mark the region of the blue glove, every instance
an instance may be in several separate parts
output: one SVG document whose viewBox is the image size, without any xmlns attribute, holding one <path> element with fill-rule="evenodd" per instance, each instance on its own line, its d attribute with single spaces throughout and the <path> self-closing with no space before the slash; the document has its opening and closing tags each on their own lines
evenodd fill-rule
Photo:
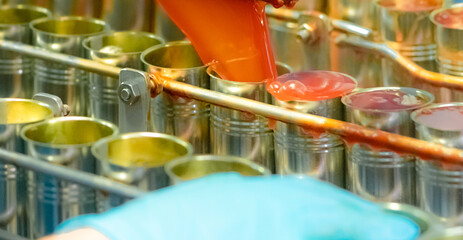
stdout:
<svg viewBox="0 0 463 240">
<path fill-rule="evenodd" d="M 164 240 L 192 240 L 263 239 L 267 240 L 276 239 L 387 239 L 415 239 L 418 235 L 419 229 L 413 222 L 397 215 L 384 213 L 377 205 L 361 199 L 346 191 L 313 179 L 299 179 L 291 177 L 245 177 L 232 173 L 224 173 L 191 181 L 151 193 L 146 196 L 100 215 L 89 215 L 77 217 L 66 222 L 59 227 L 58 232 L 65 232 L 79 228 L 88 227 L 94 228 L 113 240 L 145 239 Z"/>
</svg>

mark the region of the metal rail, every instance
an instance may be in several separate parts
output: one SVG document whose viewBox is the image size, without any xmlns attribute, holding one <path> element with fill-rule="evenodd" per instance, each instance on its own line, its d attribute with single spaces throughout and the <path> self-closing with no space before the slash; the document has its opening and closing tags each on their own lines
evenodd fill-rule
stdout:
<svg viewBox="0 0 463 240">
<path fill-rule="evenodd" d="M 321 132 L 325 131 L 339 135 L 348 141 L 355 142 L 364 142 L 372 145 L 384 147 L 388 149 L 402 153 L 408 153 L 416 155 L 426 159 L 440 159 L 446 162 L 463 164 L 463 151 L 457 149 L 445 147 L 444 146 L 381 131 L 373 130 L 353 124 L 308 114 L 304 114 L 292 111 L 282 108 L 243 98 L 223 94 L 182 83 L 173 81 L 154 83 L 157 87 L 162 88 L 166 91 L 196 99 L 202 101 L 260 115 L 285 122 L 297 124 Z M 89 60 L 79 58 L 57 53 L 52 53 L 48 51 L 20 43 L 5 41 L 0 41 L 0 48 L 13 51 L 30 56 L 57 62 L 85 70 L 117 78 L 121 69 L 116 67 L 112 67 Z M 397 58 L 402 60 L 398 63 L 407 63 L 411 72 L 415 68 L 423 79 L 438 84 L 449 84 L 463 88 L 463 79 L 442 74 L 430 74 L 406 59 L 401 59 L 399 54 L 395 53 Z M 394 55 L 387 49 L 386 54 Z M 445 77 L 439 82 L 439 76 Z M 386 49 L 381 46 L 381 51 Z M 378 47 L 377 45 L 368 45 Z M 367 41 L 363 44 L 367 45 Z"/>
<path fill-rule="evenodd" d="M 0 159 L 5 162 L 13 164 L 31 170 L 45 174 L 48 174 L 59 178 L 68 181 L 105 191 L 124 197 L 131 198 L 135 198 L 144 194 L 145 192 L 137 188 L 114 181 L 107 178 L 84 172 L 53 164 L 43 161 L 38 161 L 31 157 L 22 154 L 11 152 L 0 148 Z"/>
</svg>

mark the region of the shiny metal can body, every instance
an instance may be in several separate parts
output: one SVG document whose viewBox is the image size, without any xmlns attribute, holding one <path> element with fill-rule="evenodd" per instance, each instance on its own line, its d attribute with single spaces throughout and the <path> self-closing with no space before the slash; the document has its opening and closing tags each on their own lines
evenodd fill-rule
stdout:
<svg viewBox="0 0 463 240">
<path fill-rule="evenodd" d="M 21 130 L 21 136 L 26 143 L 28 154 L 39 161 L 43 161 L 90 173 L 96 173 L 96 162 L 90 150 L 91 145 L 98 140 L 118 133 L 117 127 L 109 122 L 83 117 L 61 117 L 26 126 Z M 27 175 L 28 187 L 28 207 L 31 238 L 38 238 L 52 233 L 57 225 L 63 221 L 75 216 L 96 212 L 96 198 L 94 189 L 67 182 L 50 175 L 28 171 Z"/>
<path fill-rule="evenodd" d="M 209 133 L 210 129 L 209 124 L 210 108 L 209 104 L 185 97 L 175 95 L 165 91 L 151 101 L 151 122 L 150 126 L 152 131 L 173 135 L 189 142 L 193 145 L 196 153 L 210 153 L 210 146 Z M 203 88 L 209 89 L 209 77 L 206 72 L 206 67 L 202 62 L 192 45 L 188 42 L 184 41 L 168 43 L 164 45 L 158 45 L 143 52 L 141 58 L 151 76 L 161 81 L 177 81 L 186 83 Z"/>
<path fill-rule="evenodd" d="M 420 160 L 417 163 L 417 195 L 419 206 L 424 210 L 431 213 L 436 216 L 448 226 L 452 226 L 463 225 L 463 166 L 452 164 L 444 164 L 439 162 L 438 159 L 426 160 L 428 161 Z M 463 129 L 453 128 L 451 124 L 445 118 L 455 118 L 451 121 L 458 121 L 463 119 L 463 103 L 436 104 L 416 111 L 412 115 L 416 128 L 417 138 L 438 144 L 460 149 L 463 149 Z M 433 121 L 432 125 L 429 125 L 429 120 L 424 120 L 431 117 Z M 461 115 L 458 120 L 455 115 Z M 440 112 L 443 113 L 436 116 L 435 114 Z"/>
<path fill-rule="evenodd" d="M 101 20 L 79 17 L 61 17 L 57 18 L 51 18 L 39 19 L 31 22 L 31 27 L 33 31 L 33 44 L 38 47 L 51 51 L 79 57 L 84 57 L 86 53 L 81 42 L 86 38 L 95 35 L 104 33 L 106 30 L 106 24 Z M 61 98 L 70 108 L 71 114 L 84 116 L 88 114 L 88 81 L 86 72 L 59 63 L 46 61 L 39 59 L 34 59 L 34 93 L 43 92 L 53 94 Z"/>
<path fill-rule="evenodd" d="M 362 144 L 356 143 L 354 138 L 348 145 L 348 154 L 346 188 L 356 194 L 371 201 L 390 202 L 397 202 L 415 205 L 415 157 L 410 155 L 400 155 L 396 153 L 381 149 L 381 145 L 372 147 L 367 144 Z M 346 107 L 346 121 L 370 128 L 411 137 L 415 137 L 415 132 L 414 125 L 410 117 L 412 111 L 430 104 L 435 99 L 430 93 L 417 89 L 400 87 L 384 87 L 360 90 L 343 97 L 342 101 Z M 382 109 L 358 107 L 352 103 L 352 97 L 359 94 L 372 94 L 383 91 L 389 91 L 397 95 L 412 96 L 417 100 L 417 104 L 413 104 L 408 107 L 395 107 L 387 109 Z M 374 94 L 369 99 L 377 98 Z"/>
<path fill-rule="evenodd" d="M 447 25 L 437 19 L 438 15 L 444 14 L 449 11 L 457 11 L 463 8 L 463 4 L 457 4 L 448 9 L 444 8 L 442 9 L 436 10 L 431 14 L 430 19 L 434 24 L 436 28 L 437 59 L 439 70 L 442 73 L 463 77 L 463 44 L 461 44 L 463 37 L 463 29 L 456 27 Z M 452 14 L 448 14 L 451 15 L 444 19 L 448 21 L 453 19 L 451 18 L 459 17 Z"/>
<path fill-rule="evenodd" d="M 253 161 L 267 168 L 274 173 L 275 170 L 275 160 L 273 131 L 269 127 L 269 119 L 255 114 L 240 111 L 213 105 L 211 107 L 211 153 L 218 155 L 228 155 L 242 157 Z M 266 86 L 266 82 L 237 82 L 222 79 L 209 67 L 207 72 L 211 78 L 211 90 L 240 97 L 246 98 L 265 103 L 272 104 L 272 97 L 267 91 Z M 277 70 L 279 75 L 291 72 L 292 69 L 288 66 L 281 63 L 277 63 Z"/>
<path fill-rule="evenodd" d="M 87 38 L 83 41 L 83 45 L 86 51 L 86 58 L 105 64 L 122 68 L 131 68 L 141 70 L 144 68 L 140 58 L 142 52 L 148 48 L 165 42 L 162 39 L 152 34 L 143 32 L 116 32 L 108 34 L 95 36 Z M 94 73 L 89 73 L 89 116 L 109 121 L 118 124 L 118 96 L 117 92 L 118 86 L 118 79 Z"/>
<path fill-rule="evenodd" d="M 166 40 L 167 42 L 185 40 L 186 37 L 183 33 L 169 17 L 163 8 L 157 3 L 155 3 L 154 27 L 153 31 L 159 36 Z"/>
<path fill-rule="evenodd" d="M 0 158 L 0 228 L 4 229 L 11 233 L 25 237 L 29 237 L 26 206 L 27 197 L 26 182 L 26 170 L 11 164 L 3 163 Z M 33 100 L 19 99 L 0 99 L 0 148 L 6 150 L 25 154 L 26 151 L 24 142 L 20 137 L 20 130 L 26 125 L 31 123 L 38 122 L 53 117 L 52 110 L 45 104 Z"/>
<path fill-rule="evenodd" d="M 0 98 L 32 98 L 33 86 L 32 59 L 17 53 L 9 51 L 1 50 L 0 53 Z M 30 28 L 29 23 L 34 20 L 40 18 L 47 17 L 51 14 L 47 9 L 38 7 L 23 5 L 17 5 L 13 6 L 4 6 L 0 7 L 0 39 L 5 40 L 19 42 L 27 44 L 32 44 L 32 32 Z"/>
<path fill-rule="evenodd" d="M 153 191 L 165 187 L 169 185 L 169 179 L 164 170 L 164 165 L 175 158 L 185 156 L 191 156 L 193 153 L 193 147 L 188 143 L 174 136 L 159 133 L 145 132 L 139 132 L 137 133 L 130 133 L 100 140 L 92 147 L 92 151 L 95 157 L 99 160 L 100 170 L 100 174 L 117 181 L 135 186 L 146 191 Z M 98 205 L 98 211 L 103 212 L 124 203 L 127 199 L 119 196 L 100 191 L 97 192 Z"/>
<path fill-rule="evenodd" d="M 379 1 L 379 9 L 381 18 L 380 25 L 380 29 L 381 39 L 387 43 L 387 45 L 412 61 L 429 71 L 437 71 L 436 57 L 435 28 L 429 17 L 433 9 L 439 8 L 441 6 L 422 8 L 405 8 L 397 7 L 395 2 L 400 1 Z M 388 59 L 383 59 L 383 86 L 397 86 L 408 87 L 412 86 L 412 82 L 402 71 L 395 71 L 397 63 L 393 62 Z"/>
<path fill-rule="evenodd" d="M 267 176 L 272 173 L 266 168 L 247 159 L 234 156 L 197 155 L 194 156 L 187 156 L 175 159 L 167 163 L 165 167 L 165 170 L 170 179 L 170 184 L 174 185 L 182 182 L 218 173 L 231 172 L 236 172 L 243 176 Z"/>
<path fill-rule="evenodd" d="M 344 187 L 345 170 L 344 147 L 344 143 L 340 137 L 335 135 L 323 133 L 316 133 L 294 124 L 290 124 L 278 121 L 274 130 L 275 144 L 276 173 L 285 175 L 311 176 L 334 184 L 340 187 Z M 318 115 L 339 120 L 343 120 L 343 106 L 341 102 L 341 97 L 313 102 L 291 101 L 287 102 L 275 100 L 277 105 L 296 111 L 305 113 Z"/>
</svg>

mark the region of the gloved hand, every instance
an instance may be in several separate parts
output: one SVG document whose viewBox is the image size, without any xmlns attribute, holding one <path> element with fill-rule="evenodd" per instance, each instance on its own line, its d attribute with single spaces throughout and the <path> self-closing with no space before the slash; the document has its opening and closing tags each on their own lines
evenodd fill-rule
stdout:
<svg viewBox="0 0 463 240">
<path fill-rule="evenodd" d="M 264 1 L 269 3 L 273 5 L 276 8 L 283 7 L 281 6 L 286 6 L 291 8 L 292 7 L 296 4 L 298 0 L 264 0 Z"/>
<path fill-rule="evenodd" d="M 292 177 L 245 177 L 232 173 L 225 173 L 194 180 L 151 193 L 144 197 L 127 203 L 104 214 L 82 216 L 69 220 L 59 227 L 58 232 L 65 232 L 79 228 L 92 227 L 113 240 L 151 239 L 158 240 L 191 240 L 264 239 L 268 240 L 275 239 L 386 239 L 414 239 L 418 234 L 418 227 L 408 219 L 395 215 L 385 213 L 376 205 L 361 199 L 346 191 L 313 179 L 299 179 Z"/>
</svg>

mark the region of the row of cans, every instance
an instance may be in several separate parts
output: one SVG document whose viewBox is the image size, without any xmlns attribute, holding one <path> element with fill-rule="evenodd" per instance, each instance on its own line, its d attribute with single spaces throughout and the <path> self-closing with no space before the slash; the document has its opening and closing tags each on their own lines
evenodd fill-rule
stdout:
<svg viewBox="0 0 463 240">
<path fill-rule="evenodd" d="M 217 172 L 237 172 L 246 176 L 261 176 L 270 175 L 270 171 L 264 167 L 243 158 L 227 156 L 201 155 L 193 155 L 193 148 L 191 144 L 171 135 L 149 132 L 130 133 L 119 135 L 117 126 L 107 121 L 79 116 L 53 118 L 54 114 L 48 105 L 42 102 L 26 99 L 0 99 L 0 122 L 1 137 L 0 148 L 27 154 L 39 161 L 44 161 L 49 163 L 104 176 L 116 181 L 135 186 L 146 191 L 150 191 Z M 53 176 L 20 168 L 13 165 L 1 163 L 0 172 L 0 207 L 1 213 L 0 226 L 13 233 L 34 239 L 52 233 L 57 225 L 68 218 L 83 214 L 102 212 L 119 205 L 128 200 L 118 196 L 73 183 L 63 181 Z"/>
</svg>

